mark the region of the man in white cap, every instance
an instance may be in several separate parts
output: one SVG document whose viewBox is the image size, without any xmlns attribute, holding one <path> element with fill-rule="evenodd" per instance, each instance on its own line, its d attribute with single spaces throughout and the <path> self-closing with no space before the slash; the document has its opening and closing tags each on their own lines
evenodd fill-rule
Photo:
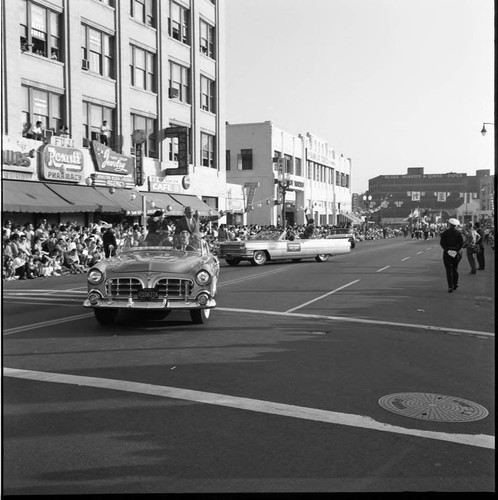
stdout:
<svg viewBox="0 0 498 500">
<path fill-rule="evenodd" d="M 448 292 L 451 293 L 458 288 L 458 265 L 462 257 L 461 252 L 464 243 L 462 233 L 456 228 L 461 224 L 456 218 L 450 218 L 448 222 L 450 227 L 441 234 L 440 244 L 444 251 L 443 254 L 443 261 L 446 272 L 448 287 Z"/>
</svg>

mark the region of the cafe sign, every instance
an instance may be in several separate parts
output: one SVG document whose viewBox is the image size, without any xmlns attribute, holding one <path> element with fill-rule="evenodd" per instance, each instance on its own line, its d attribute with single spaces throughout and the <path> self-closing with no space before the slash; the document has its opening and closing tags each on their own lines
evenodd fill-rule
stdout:
<svg viewBox="0 0 498 500">
<path fill-rule="evenodd" d="M 40 145 L 41 142 L 21 137 L 14 138 L 4 135 L 2 137 L 2 170 L 6 170 L 22 172 L 32 174 L 36 173 L 37 159 L 37 154 L 36 152 Z"/>
<path fill-rule="evenodd" d="M 132 157 L 123 155 L 114 151 L 100 142 L 92 140 L 91 143 L 91 149 L 96 166 L 97 171 L 108 174 L 129 175 L 134 175 L 134 161 Z"/>
<path fill-rule="evenodd" d="M 41 170 L 40 175 L 44 180 L 59 181 L 66 181 L 78 183 L 82 181 L 83 177 L 83 168 L 84 162 L 82 152 L 76 149 L 51 145 L 46 145 L 42 152 Z"/>
<path fill-rule="evenodd" d="M 183 193 L 184 191 L 181 178 L 162 177 L 156 176 L 149 176 L 149 191 L 153 192 L 168 193 Z"/>
</svg>

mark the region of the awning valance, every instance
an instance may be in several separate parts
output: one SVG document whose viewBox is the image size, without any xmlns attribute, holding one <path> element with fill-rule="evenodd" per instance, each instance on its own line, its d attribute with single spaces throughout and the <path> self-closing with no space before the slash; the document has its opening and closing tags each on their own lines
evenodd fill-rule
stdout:
<svg viewBox="0 0 498 500">
<path fill-rule="evenodd" d="M 108 199 L 100 193 L 93 187 L 76 185 L 58 184 L 45 184 L 48 188 L 63 198 L 74 206 L 73 212 L 93 212 L 97 211 L 102 212 L 121 212 L 122 210 L 119 204 L 112 200 Z"/>
<path fill-rule="evenodd" d="M 130 212 L 136 214 L 142 213 L 142 196 L 134 191 L 127 189 L 116 188 L 112 194 L 110 192 L 108 187 L 102 187 L 98 186 L 92 189 L 94 189 L 101 195 L 110 202 L 118 206 L 120 211 Z M 132 194 L 136 195 L 132 201 Z"/>
<path fill-rule="evenodd" d="M 199 214 L 206 217 L 211 216 L 220 216 L 216 209 L 211 207 L 196 196 L 193 195 L 177 194 L 176 193 L 171 195 L 177 202 L 181 204 L 185 207 L 190 206 L 194 212 L 198 210 Z"/>
<path fill-rule="evenodd" d="M 44 183 L 33 181 L 24 181 L 2 180 L 2 211 L 7 212 L 46 213 L 75 213 L 75 207 L 56 193 L 48 188 Z"/>
<path fill-rule="evenodd" d="M 361 224 L 364 222 L 360 218 L 353 214 L 347 213 L 342 213 L 338 214 L 338 219 L 340 222 L 340 218 L 343 217 L 348 220 L 354 223 L 355 224 Z"/>
<path fill-rule="evenodd" d="M 146 195 L 147 210 L 155 209 L 162 210 L 166 216 L 182 216 L 184 213 L 184 206 L 180 203 L 171 197 L 169 194 L 165 193 L 148 192 L 144 194 Z M 170 205 L 171 209 L 169 212 L 166 208 Z"/>
</svg>

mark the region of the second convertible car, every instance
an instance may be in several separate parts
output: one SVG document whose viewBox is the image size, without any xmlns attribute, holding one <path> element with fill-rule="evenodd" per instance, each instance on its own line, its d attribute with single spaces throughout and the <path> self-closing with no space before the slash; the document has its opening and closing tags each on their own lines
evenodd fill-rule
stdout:
<svg viewBox="0 0 498 500">
<path fill-rule="evenodd" d="M 314 258 L 319 262 L 326 262 L 330 256 L 350 253 L 351 245 L 347 237 L 336 239 L 315 238 L 307 239 L 301 239 L 296 236 L 289 240 L 286 231 L 279 229 L 270 229 L 261 231 L 246 241 L 232 241 L 220 243 L 219 250 L 220 258 L 224 258 L 228 264 L 234 266 L 245 260 L 254 265 L 262 265 L 269 261 L 287 259 L 298 261 L 308 258 Z"/>
<path fill-rule="evenodd" d="M 206 242 L 200 238 L 182 245 L 178 241 L 175 246 L 171 239 L 164 242 L 145 242 L 145 246 L 123 248 L 117 256 L 101 261 L 88 271 L 88 294 L 83 306 L 94 310 L 96 320 L 104 325 L 113 323 L 120 310 L 139 311 L 149 317 L 165 317 L 173 310 L 188 310 L 194 323 L 205 323 L 210 316 L 210 312 L 216 305 L 215 299 L 219 274 L 219 261 L 210 251 Z"/>
</svg>

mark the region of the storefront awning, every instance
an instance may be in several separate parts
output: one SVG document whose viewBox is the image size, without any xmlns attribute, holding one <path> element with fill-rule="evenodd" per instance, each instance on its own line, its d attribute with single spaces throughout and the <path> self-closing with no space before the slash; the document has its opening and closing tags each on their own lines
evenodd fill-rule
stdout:
<svg viewBox="0 0 498 500">
<path fill-rule="evenodd" d="M 47 187 L 73 205 L 73 212 L 122 212 L 120 205 L 108 199 L 92 187 L 76 185 L 58 184 L 46 184 Z"/>
<path fill-rule="evenodd" d="M 185 207 L 190 206 L 194 212 L 198 210 L 199 214 L 206 217 L 211 216 L 220 216 L 216 209 L 211 207 L 201 200 L 196 196 L 192 195 L 176 194 L 172 194 L 171 197 L 175 199 L 179 203 Z"/>
<path fill-rule="evenodd" d="M 167 193 L 148 192 L 144 194 L 146 197 L 147 211 L 152 210 L 162 210 L 166 216 L 182 216 L 184 213 L 184 206 L 180 203 L 174 199 Z M 168 205 L 172 210 L 167 210 Z"/>
<path fill-rule="evenodd" d="M 7 212 L 46 213 L 74 213 L 75 209 L 74 205 L 70 203 L 51 190 L 43 183 L 34 181 L 24 181 L 2 180 L 2 211 Z"/>
<path fill-rule="evenodd" d="M 114 204 L 119 207 L 118 211 L 122 211 L 137 215 L 142 213 L 142 196 L 138 193 L 129 189 L 115 188 L 114 192 L 111 194 L 108 187 L 103 187 L 97 186 L 93 188 L 110 203 Z M 136 195 L 132 201 L 132 194 Z"/>
<path fill-rule="evenodd" d="M 338 218 L 339 222 L 341 220 L 340 218 L 342 217 L 354 223 L 355 224 L 363 224 L 363 220 L 353 214 L 347 213 L 340 213 L 339 215 L 338 213 Z"/>
</svg>

